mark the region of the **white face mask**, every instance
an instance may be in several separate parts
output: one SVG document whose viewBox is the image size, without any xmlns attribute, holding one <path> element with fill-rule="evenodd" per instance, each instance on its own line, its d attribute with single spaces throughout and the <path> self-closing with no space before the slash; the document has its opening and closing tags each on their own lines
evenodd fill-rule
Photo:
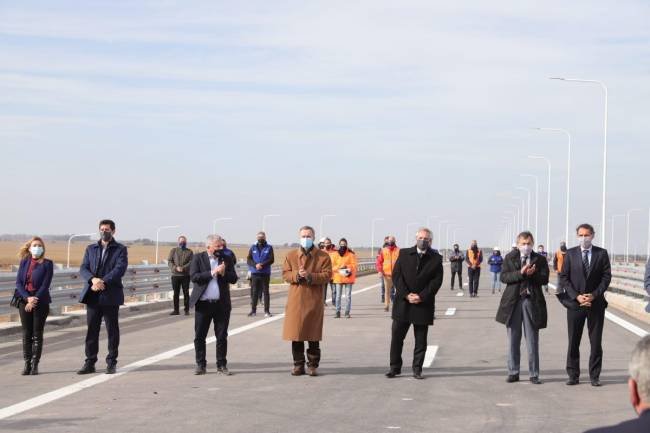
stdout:
<svg viewBox="0 0 650 433">
<path fill-rule="evenodd" d="M 32 256 L 36 258 L 41 257 L 44 251 L 43 247 L 41 246 L 31 246 L 30 248 L 30 252 L 32 255 Z"/>
<path fill-rule="evenodd" d="M 530 245 L 519 245 L 518 248 L 522 257 L 528 257 L 531 253 L 533 249 L 534 248 Z"/>
<path fill-rule="evenodd" d="M 589 249 L 592 245 L 593 236 L 579 236 L 578 239 L 581 248 L 585 249 Z"/>
</svg>

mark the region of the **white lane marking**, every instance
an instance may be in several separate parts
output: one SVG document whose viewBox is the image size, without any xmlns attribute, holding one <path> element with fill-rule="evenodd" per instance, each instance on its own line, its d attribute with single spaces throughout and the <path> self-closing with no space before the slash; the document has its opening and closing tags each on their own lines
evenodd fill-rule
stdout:
<svg viewBox="0 0 650 433">
<path fill-rule="evenodd" d="M 389 429 L 401 429 L 401 427 L 397 426 L 387 426 L 384 428 Z"/>
<path fill-rule="evenodd" d="M 413 398 L 402 398 L 402 401 L 413 401 Z"/>
<path fill-rule="evenodd" d="M 55 390 L 0 409 L 0 420 L 16 415 L 57 400 L 124 375 L 130 372 L 161 361 L 170 359 L 188 351 L 194 350 L 194 344 L 192 343 L 131 363 L 120 369 L 114 375 L 101 374 L 79 382 L 59 388 Z M 285 314 L 279 314 L 270 318 L 266 318 L 234 329 L 228 332 L 229 336 L 233 336 L 267 324 L 282 319 Z M 361 293 L 379 287 L 381 284 L 376 284 L 351 292 L 355 294 Z M 206 344 L 211 343 L 216 341 L 216 337 L 213 336 L 206 339 Z"/>
<path fill-rule="evenodd" d="M 460 297 L 464 296 L 464 292 L 461 291 L 455 296 Z"/>
<path fill-rule="evenodd" d="M 650 334 L 649 332 L 620 317 L 606 310 L 605 314 L 605 318 L 617 324 L 627 330 L 642 338 Z M 555 284 L 549 283 L 548 286 L 557 291 L 557 287 Z"/>
<path fill-rule="evenodd" d="M 451 307 L 447 309 L 445 313 L 446 316 L 453 316 L 456 312 L 456 308 L 452 307 Z"/>
<path fill-rule="evenodd" d="M 425 368 L 427 368 L 431 367 L 437 353 L 439 346 L 435 345 L 432 345 L 427 347 L 427 349 L 423 366 Z"/>
</svg>

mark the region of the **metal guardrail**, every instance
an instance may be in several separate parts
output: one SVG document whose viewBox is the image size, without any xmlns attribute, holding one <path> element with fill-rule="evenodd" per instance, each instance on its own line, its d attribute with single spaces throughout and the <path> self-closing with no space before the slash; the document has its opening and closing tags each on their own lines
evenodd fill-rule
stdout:
<svg viewBox="0 0 650 433">
<path fill-rule="evenodd" d="M 125 297 L 129 297 L 161 292 L 166 292 L 172 290 L 171 283 L 171 271 L 167 265 L 134 265 L 127 268 L 123 281 Z M 85 282 L 80 277 L 78 269 L 72 270 L 65 270 L 55 270 L 50 289 L 52 300 L 51 309 L 56 313 L 60 312 L 61 307 L 78 303 L 78 298 Z M 16 312 L 15 308 L 10 307 L 9 303 L 15 289 L 16 273 L 0 273 L 0 315 Z M 235 267 L 239 278 L 238 287 L 242 287 L 247 283 L 248 267 L 245 262 L 238 262 Z M 374 269 L 374 261 L 368 259 L 358 263 L 357 272 L 366 273 Z M 281 278 L 281 265 L 273 265 L 271 278 Z"/>
<path fill-rule="evenodd" d="M 610 285 L 609 291 L 645 301 L 646 302 L 650 302 L 650 297 L 645 289 L 644 282 L 645 271 L 644 267 L 621 265 L 612 265 L 612 281 Z"/>
</svg>

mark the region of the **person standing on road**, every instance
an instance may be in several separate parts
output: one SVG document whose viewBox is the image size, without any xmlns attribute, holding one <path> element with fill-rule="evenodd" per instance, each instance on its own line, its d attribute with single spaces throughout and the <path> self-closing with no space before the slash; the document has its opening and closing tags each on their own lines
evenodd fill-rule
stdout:
<svg viewBox="0 0 650 433">
<path fill-rule="evenodd" d="M 320 239 L 319 245 L 319 249 L 329 254 L 331 261 L 336 253 L 335 247 L 329 237 L 324 237 Z M 324 301 L 324 305 L 327 306 L 327 300 L 328 285 L 331 293 L 332 307 L 335 307 L 336 299 L 336 288 L 332 279 L 325 284 L 324 289 L 324 295 L 323 297 Z"/>
<path fill-rule="evenodd" d="M 382 249 L 377 259 L 376 266 L 380 276 L 384 281 L 385 292 L 384 295 L 384 311 L 389 312 L 391 300 L 394 296 L 393 291 L 393 280 L 392 276 L 394 267 L 399 255 L 400 250 L 397 246 L 395 236 L 389 235 L 386 244 L 388 245 Z"/>
<path fill-rule="evenodd" d="M 388 378 L 393 378 L 401 374 L 403 343 L 410 326 L 414 327 L 415 344 L 412 367 L 414 379 L 423 379 L 422 370 L 427 347 L 427 341 L 428 327 L 433 325 L 435 305 L 435 296 L 443 283 L 443 269 L 442 256 L 431 248 L 433 233 L 427 228 L 419 228 L 416 237 L 416 246 L 401 250 L 392 273 L 392 277 L 396 290 L 395 300 L 392 313 L 392 323 L 390 353 L 390 370 L 384 375 Z"/>
<path fill-rule="evenodd" d="M 454 289 L 455 278 L 457 275 L 459 288 L 462 292 L 463 288 L 462 277 L 462 269 L 465 258 L 463 252 L 461 252 L 458 244 L 454 244 L 453 249 L 449 258 L 450 263 L 451 277 L 451 291 L 455 290 Z"/>
<path fill-rule="evenodd" d="M 479 249 L 476 240 L 472 240 L 470 247 L 466 254 L 466 260 L 468 267 L 468 276 L 470 297 L 477 297 L 478 295 L 479 282 L 481 269 L 481 265 L 483 260 L 483 255 L 482 250 Z"/>
<path fill-rule="evenodd" d="M 183 292 L 184 310 L 185 315 L 189 315 L 189 304 L 190 266 L 193 255 L 193 251 L 187 247 L 187 239 L 184 235 L 178 236 L 178 246 L 171 249 L 168 258 L 168 265 L 172 273 L 171 280 L 173 291 L 173 311 L 169 315 L 179 315 L 179 299 L 181 288 Z"/>
<path fill-rule="evenodd" d="M 492 254 L 488 260 L 488 264 L 490 265 L 490 271 L 492 275 L 492 294 L 495 294 L 495 290 L 499 289 L 498 290 L 500 294 L 501 290 L 501 283 L 500 276 L 504 259 L 501 255 L 499 247 L 494 247 Z"/>
<path fill-rule="evenodd" d="M 195 374 L 202 375 L 206 373 L 206 337 L 213 321 L 216 340 L 216 356 L 217 374 L 231 375 L 227 365 L 227 339 L 229 322 L 232 308 L 230 293 L 230 284 L 235 284 L 238 279 L 231 256 L 225 253 L 223 239 L 217 235 L 209 235 L 206 239 L 206 251 L 194 255 L 190 268 L 190 273 L 193 289 L 190 298 L 190 305 L 195 308 L 195 337 L 194 341 L 196 365 Z"/>
<path fill-rule="evenodd" d="M 522 232 L 517 237 L 518 251 L 509 253 L 504 260 L 501 279 L 507 286 L 502 296 L 496 317 L 496 321 L 506 325 L 509 344 L 507 368 L 508 372 L 507 383 L 519 382 L 520 364 L 520 350 L 522 334 L 522 325 L 528 351 L 528 355 L 530 382 L 534 384 L 541 384 L 539 377 L 539 330 L 547 327 L 547 309 L 542 286 L 548 283 L 549 273 L 548 263 L 545 257 L 541 256 L 533 251 L 534 239 L 531 232 Z"/>
<path fill-rule="evenodd" d="M 339 248 L 337 254 L 331 256 L 332 260 L 333 281 L 336 286 L 336 309 L 335 318 L 340 318 L 341 314 L 341 305 L 342 295 L 345 290 L 346 300 L 345 318 L 350 318 L 351 307 L 352 287 L 356 280 L 357 264 L 356 254 L 349 248 L 346 238 L 341 238 L 339 242 Z"/>
<path fill-rule="evenodd" d="M 270 308 L 270 294 L 269 290 L 271 271 L 271 267 L 274 262 L 274 251 L 272 246 L 267 243 L 265 232 L 261 231 L 257 233 L 257 243 L 251 246 L 248 253 L 247 262 L 251 276 L 251 285 L 252 289 L 251 304 L 251 310 L 247 317 L 255 317 L 258 301 L 264 296 L 264 302 L 265 317 L 271 317 Z"/>
<path fill-rule="evenodd" d="M 629 377 L 628 381 L 629 397 L 630 402 L 638 418 L 612 426 L 590 430 L 584 433 L 645 433 L 650 432 L 650 336 L 644 336 L 636 345 L 632 353 L 629 365 Z"/>
<path fill-rule="evenodd" d="M 562 241 L 559 248 L 556 252 L 553 258 L 553 268 L 557 275 L 557 284 L 556 291 L 561 293 L 560 284 L 560 275 L 563 267 L 564 261 L 567 251 L 566 242 Z"/>
<path fill-rule="evenodd" d="M 382 249 L 387 247 L 388 237 L 387 235 L 384 239 L 382 246 L 378 251 L 375 260 L 375 265 L 379 276 L 380 286 L 380 304 L 385 304 L 385 284 L 383 276 L 381 273 L 381 268 L 378 267 L 379 257 L 382 253 Z"/>
<path fill-rule="evenodd" d="M 86 304 L 87 328 L 85 343 L 85 353 L 86 357 L 83 367 L 76 373 L 81 375 L 94 373 L 99 347 L 99 336 L 102 319 L 104 320 L 108 336 L 108 354 L 106 358 L 106 374 L 115 374 L 120 340 L 119 321 L 119 308 L 124 302 L 124 297 L 122 280 L 128 265 L 128 248 L 114 240 L 115 230 L 115 223 L 111 220 L 103 220 L 99 222 L 100 240 L 96 243 L 89 245 L 86 249 L 80 269 L 80 276 L 85 285 L 79 297 L 81 303 Z"/>
<path fill-rule="evenodd" d="M 580 368 L 580 343 L 585 322 L 587 322 L 591 350 L 589 362 L 589 373 L 591 385 L 597 387 L 601 385 L 599 378 L 601 373 L 603 352 L 602 345 L 602 336 L 606 309 L 608 304 L 604 295 L 610 284 L 612 276 L 610 260 L 607 250 L 593 245 L 593 239 L 596 233 L 590 224 L 581 224 L 577 229 L 579 245 L 567 251 L 560 276 L 561 287 L 565 291 L 559 295 L 567 309 L 567 317 L 569 341 L 566 370 L 569 377 L 566 385 L 575 385 L 579 384 Z"/>
<path fill-rule="evenodd" d="M 299 229 L 300 247 L 287 253 L 283 266 L 283 278 L 289 285 L 283 328 L 283 340 L 291 341 L 294 366 L 291 375 L 300 376 L 305 374 L 305 348 L 304 341 L 308 342 L 307 356 L 308 364 L 308 372 L 310 376 L 316 376 L 321 357 L 320 342 L 322 338 L 323 320 L 324 316 L 323 293 L 325 285 L 332 279 L 332 266 L 330 255 L 314 247 L 315 231 L 311 226 L 304 226 Z"/>
<path fill-rule="evenodd" d="M 539 246 L 538 244 L 538 251 L 537 251 L 540 256 L 544 257 L 544 259 L 548 262 L 549 259 L 547 251 L 545 249 L 544 245 L 540 244 Z M 548 284 L 547 284 L 542 287 L 544 291 L 548 294 L 549 292 L 548 288 Z"/>
<path fill-rule="evenodd" d="M 45 246 L 41 237 L 33 237 L 19 249 L 18 255 L 21 261 L 16 276 L 16 293 L 19 298 L 18 307 L 22 330 L 23 357 L 25 362 L 22 375 L 39 375 L 38 367 L 41 357 L 43 346 L 43 338 L 45 322 L 49 314 L 49 306 L 51 302 L 50 287 L 53 275 L 53 262 L 45 257 Z"/>
</svg>

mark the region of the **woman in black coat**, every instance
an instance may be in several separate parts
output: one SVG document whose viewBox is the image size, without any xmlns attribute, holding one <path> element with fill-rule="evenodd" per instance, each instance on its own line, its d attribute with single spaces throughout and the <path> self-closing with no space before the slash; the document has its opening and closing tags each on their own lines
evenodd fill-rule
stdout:
<svg viewBox="0 0 650 433">
<path fill-rule="evenodd" d="M 549 279 L 549 268 L 545 257 L 533 252 L 534 239 L 530 232 L 523 232 L 518 236 L 517 243 L 518 248 L 509 253 L 505 258 L 501 275 L 501 281 L 508 285 L 503 293 L 495 321 L 506 325 L 509 342 L 508 367 L 508 382 L 517 382 L 519 378 L 520 348 L 522 333 L 522 324 L 525 332 L 529 362 L 530 381 L 535 384 L 540 384 L 539 377 L 539 330 L 545 328 L 547 324 L 547 311 L 542 286 L 547 284 Z"/>
<path fill-rule="evenodd" d="M 49 312 L 49 306 L 51 302 L 50 287 L 53 275 L 53 262 L 45 258 L 45 246 L 43 240 L 38 237 L 34 237 L 20 249 L 18 254 L 21 260 L 16 280 L 16 290 L 20 299 L 18 308 L 21 322 L 23 337 L 23 352 L 25 363 L 22 375 L 37 375 L 42 351 L 44 326 Z"/>
</svg>

